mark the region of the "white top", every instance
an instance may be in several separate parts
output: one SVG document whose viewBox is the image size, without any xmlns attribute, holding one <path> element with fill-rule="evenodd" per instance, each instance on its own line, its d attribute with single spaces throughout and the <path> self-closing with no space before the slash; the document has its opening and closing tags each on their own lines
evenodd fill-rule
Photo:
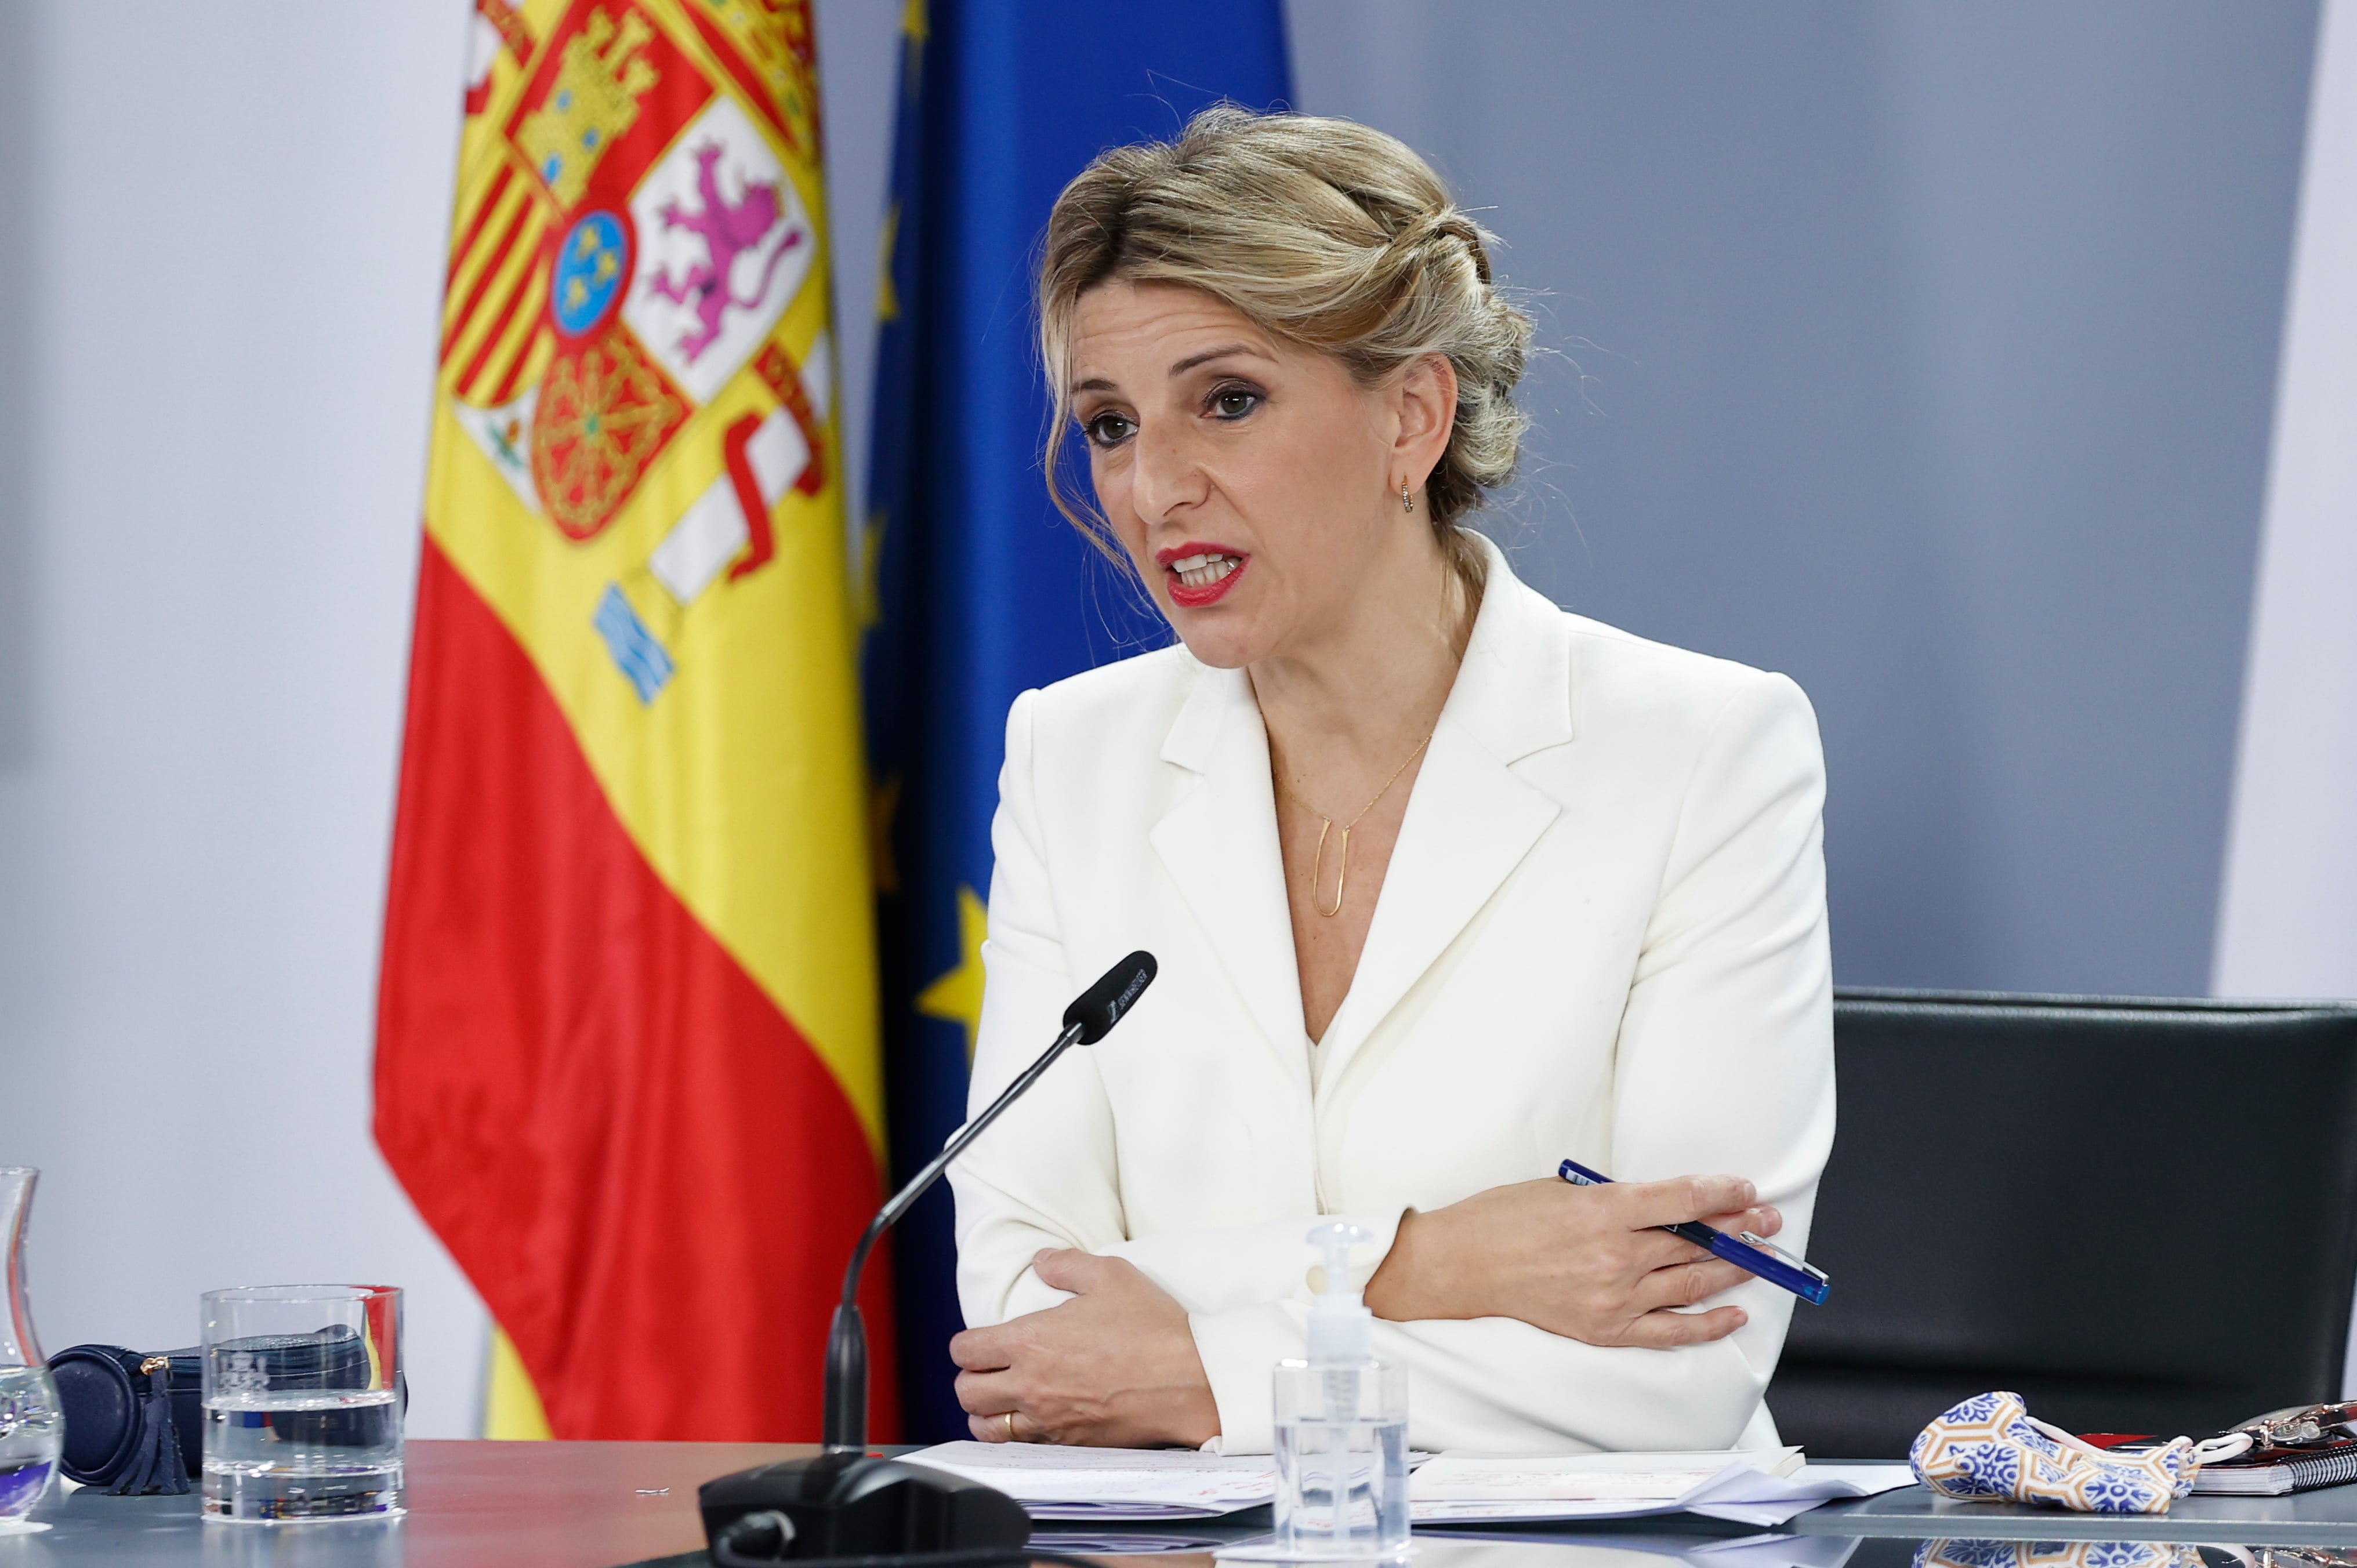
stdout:
<svg viewBox="0 0 2357 1568">
<path fill-rule="evenodd" d="M 1316 1217 L 1342 1216 L 1372 1232 L 1371 1273 L 1408 1207 L 1433 1209 L 1490 1187 L 1553 1175 L 1565 1156 L 1629 1181 L 1721 1171 L 1749 1177 L 1787 1219 L 1781 1243 L 1801 1251 L 1835 1122 L 1830 977 L 1821 840 L 1824 766 L 1812 708 L 1790 679 L 1642 640 L 1559 609 L 1513 578 L 1493 548 L 1489 585 L 1463 663 L 1421 765 L 1351 989 L 1314 1051 L 1305 1034 L 1265 730 L 1245 673 L 1206 668 L 1177 647 L 1129 660 L 1019 696 L 1009 714 L 971 1107 L 983 1107 L 1049 1044 L 1072 995 L 1133 948 L 1155 953 L 1160 978 L 1103 1044 L 1071 1050 L 954 1168 L 961 1302 L 969 1324 L 988 1325 L 1064 1300 L 1029 1269 L 1039 1248 L 1067 1246 L 1128 1259 L 1186 1306 L 1231 1454 L 1268 1451 L 1273 1363 L 1303 1353 Z M 1671 1350 L 1588 1346 L 1509 1318 L 1376 1324 L 1374 1355 L 1408 1367 L 1413 1445 L 1504 1453 L 1772 1445 L 1762 1399 L 1795 1298 L 1756 1280 L 1708 1303 L 1740 1302 L 1750 1322 L 1727 1340 Z"/>
</svg>

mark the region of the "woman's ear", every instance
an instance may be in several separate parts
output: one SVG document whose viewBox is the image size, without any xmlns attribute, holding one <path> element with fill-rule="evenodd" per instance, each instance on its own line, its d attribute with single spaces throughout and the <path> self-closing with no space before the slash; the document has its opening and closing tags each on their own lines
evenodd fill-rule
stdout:
<svg viewBox="0 0 2357 1568">
<path fill-rule="evenodd" d="M 1459 384 L 1452 363 L 1445 355 L 1435 353 L 1421 357 L 1403 368 L 1394 393 L 1399 418 L 1393 456 L 1394 467 L 1413 488 L 1421 489 L 1445 452 L 1453 426 Z"/>
</svg>

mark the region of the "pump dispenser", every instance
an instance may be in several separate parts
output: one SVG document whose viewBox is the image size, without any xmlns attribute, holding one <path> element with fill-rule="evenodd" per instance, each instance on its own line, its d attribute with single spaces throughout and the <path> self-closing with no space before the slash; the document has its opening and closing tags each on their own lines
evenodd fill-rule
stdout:
<svg viewBox="0 0 2357 1568">
<path fill-rule="evenodd" d="M 1338 1222 L 1311 1230 L 1308 1240 L 1324 1253 L 1322 1291 L 1314 1296 L 1308 1330 L 1308 1362 L 1316 1367 L 1356 1365 L 1371 1359 L 1373 1318 L 1360 1292 L 1350 1288 L 1350 1253 L 1352 1247 L 1372 1239 L 1362 1228 L 1345 1222 Z"/>
<path fill-rule="evenodd" d="M 1281 1556 L 1300 1560 L 1394 1558 L 1406 1553 L 1409 1532 L 1405 1372 L 1372 1359 L 1373 1316 L 1351 1282 L 1351 1248 L 1372 1239 L 1367 1230 L 1345 1221 L 1311 1230 L 1307 1240 L 1323 1255 L 1322 1276 L 1309 1309 L 1306 1359 L 1281 1361 L 1274 1373 L 1275 1445 L 1278 1481 L 1275 1502 L 1275 1546 Z"/>
</svg>

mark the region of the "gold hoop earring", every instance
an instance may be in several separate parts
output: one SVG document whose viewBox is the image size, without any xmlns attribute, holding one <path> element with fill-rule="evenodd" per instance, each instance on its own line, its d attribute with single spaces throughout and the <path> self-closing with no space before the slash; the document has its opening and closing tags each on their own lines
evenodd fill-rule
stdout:
<svg viewBox="0 0 2357 1568">
<path fill-rule="evenodd" d="M 1414 507 L 1411 498 L 1408 481 L 1404 478 L 1401 482 L 1400 492 L 1404 512 L 1413 512 Z"/>
</svg>

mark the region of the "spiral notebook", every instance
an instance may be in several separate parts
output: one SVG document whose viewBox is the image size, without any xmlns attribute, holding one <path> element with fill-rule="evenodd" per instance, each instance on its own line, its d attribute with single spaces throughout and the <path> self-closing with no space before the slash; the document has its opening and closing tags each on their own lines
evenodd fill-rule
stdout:
<svg viewBox="0 0 2357 1568">
<path fill-rule="evenodd" d="M 2357 1437 L 2329 1444 L 2295 1449 L 2280 1448 L 2259 1449 L 2237 1458 L 2203 1466 L 2196 1478 L 2192 1490 L 2198 1495 L 2268 1496 L 2315 1489 L 2357 1480 Z"/>
<path fill-rule="evenodd" d="M 2277 1496 L 2336 1486 L 2357 1480 L 2357 1435 L 2329 1443 L 2298 1447 L 2258 1448 L 2233 1459 L 2212 1462 L 2201 1467 L 2191 1489 L 2195 1495 L 2229 1496 Z M 2160 1445 L 2158 1439 L 2098 1434 L 2088 1438 L 2098 1446 L 2126 1452 L 2143 1452 Z"/>
</svg>

